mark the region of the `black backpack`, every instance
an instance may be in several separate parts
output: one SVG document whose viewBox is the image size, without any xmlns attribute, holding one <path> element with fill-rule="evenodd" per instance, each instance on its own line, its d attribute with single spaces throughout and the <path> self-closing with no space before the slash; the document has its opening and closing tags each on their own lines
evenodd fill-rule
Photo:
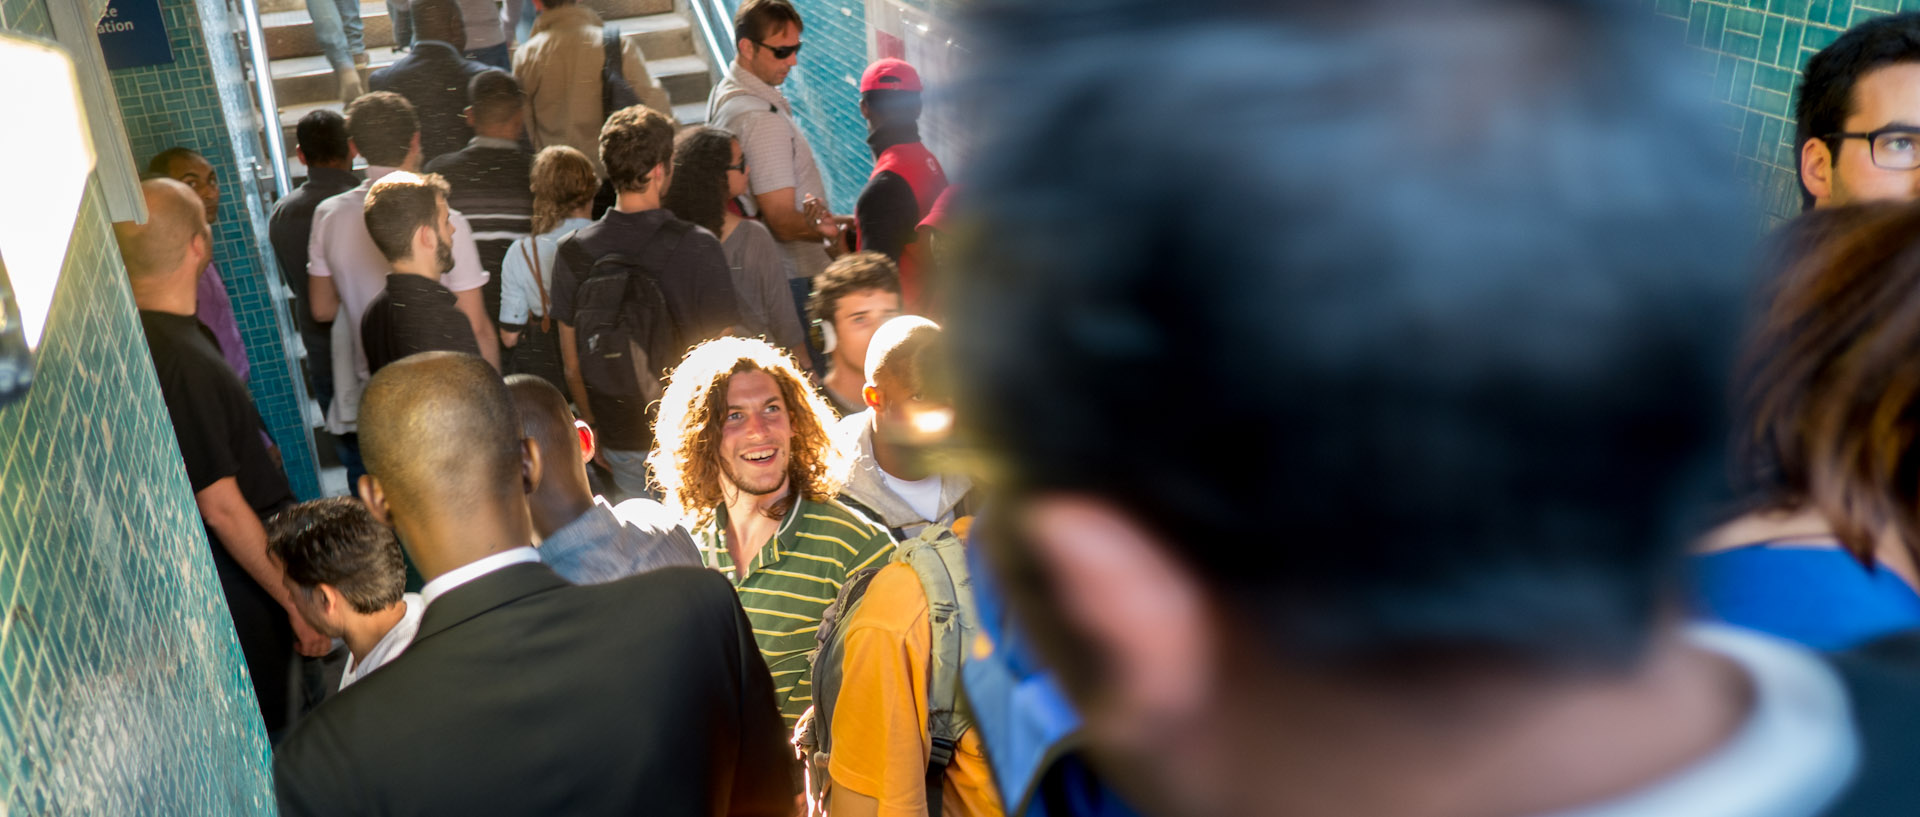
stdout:
<svg viewBox="0 0 1920 817">
<path fill-rule="evenodd" d="M 581 377 L 587 390 L 592 414 L 600 425 L 624 429 L 646 430 L 646 410 L 662 396 L 665 369 L 677 364 L 684 347 L 659 284 L 661 265 L 693 229 L 693 224 L 669 218 L 650 241 L 643 258 L 615 253 L 592 259 L 574 235 L 563 240 L 558 249 L 571 269 L 584 271 L 573 298 L 575 344 Z"/>
<path fill-rule="evenodd" d="M 603 51 L 602 92 L 603 118 L 609 117 L 616 111 L 642 103 L 634 89 L 625 78 L 622 69 L 623 64 L 621 34 L 618 28 L 611 26 L 603 26 Z"/>
</svg>

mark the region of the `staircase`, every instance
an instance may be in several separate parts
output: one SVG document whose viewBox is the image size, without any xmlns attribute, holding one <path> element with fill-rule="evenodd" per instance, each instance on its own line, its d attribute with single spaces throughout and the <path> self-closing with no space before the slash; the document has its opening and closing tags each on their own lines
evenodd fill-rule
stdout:
<svg viewBox="0 0 1920 817">
<path fill-rule="evenodd" d="M 695 27 L 674 9 L 674 0 L 580 0 L 640 48 L 652 76 L 664 87 L 672 104 L 674 117 L 683 125 L 702 123 L 705 118 L 705 104 L 714 79 L 707 60 L 694 49 Z M 337 81 L 314 34 L 304 0 L 260 0 L 260 21 L 271 62 L 270 71 L 292 179 L 301 179 L 307 174 L 293 154 L 295 125 L 308 112 L 322 108 L 341 110 Z M 361 3 L 365 43 L 371 70 L 389 65 L 402 55 L 394 53 L 392 31 L 384 0 Z"/>
</svg>

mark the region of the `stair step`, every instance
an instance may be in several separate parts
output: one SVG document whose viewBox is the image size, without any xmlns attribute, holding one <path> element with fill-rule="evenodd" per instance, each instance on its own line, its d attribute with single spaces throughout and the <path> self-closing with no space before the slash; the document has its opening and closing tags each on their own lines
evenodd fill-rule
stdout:
<svg viewBox="0 0 1920 817">
<path fill-rule="evenodd" d="M 304 4 L 300 3 L 295 10 L 261 13 L 260 21 L 269 55 L 276 59 L 319 55 L 324 53 Z M 364 43 L 368 48 L 391 46 L 393 42 L 391 23 L 385 2 L 362 2 L 361 7 Z"/>
<path fill-rule="evenodd" d="M 674 12 L 674 0 L 582 0 L 582 4 L 594 9 L 604 19 L 611 19 Z M 267 25 L 265 18 L 271 15 L 286 13 L 298 13 L 304 17 L 307 10 L 307 0 L 258 0 L 263 26 Z M 382 0 L 362 4 L 364 21 L 368 12 L 364 10 L 370 6 L 377 7 L 383 16 L 386 10 L 386 3 Z M 503 0 L 507 2 L 521 2 L 524 0 Z"/>
<path fill-rule="evenodd" d="M 647 60 L 647 68 L 652 75 L 666 90 L 671 103 L 676 106 L 698 102 L 704 104 L 712 89 L 712 80 L 705 60 L 695 55 Z"/>
<path fill-rule="evenodd" d="M 625 38 L 632 40 L 649 59 L 691 55 L 695 53 L 692 25 L 682 16 L 670 12 L 611 20 Z M 261 14 L 261 22 L 269 53 L 275 60 L 322 55 L 324 50 L 303 7 L 298 10 Z M 365 46 L 370 49 L 393 46 L 391 23 L 384 2 L 366 2 L 361 4 Z"/>
<path fill-rule="evenodd" d="M 276 99 L 283 109 L 335 100 L 338 96 L 338 82 L 332 68 L 323 56 L 316 55 L 273 60 L 270 65 Z M 646 60 L 649 72 L 662 84 L 674 104 L 704 101 L 711 89 L 711 80 L 705 60 L 695 54 Z M 385 67 L 399 58 L 391 48 L 368 48 L 370 69 Z M 636 31 L 632 36 L 643 36 L 644 32 Z"/>
</svg>

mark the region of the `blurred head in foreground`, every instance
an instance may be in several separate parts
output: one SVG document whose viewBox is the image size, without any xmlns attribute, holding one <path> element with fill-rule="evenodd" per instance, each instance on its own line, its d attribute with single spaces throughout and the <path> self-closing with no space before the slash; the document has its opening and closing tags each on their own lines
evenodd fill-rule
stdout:
<svg viewBox="0 0 1920 817">
<path fill-rule="evenodd" d="M 980 56 L 987 121 L 1006 124 L 978 150 L 964 215 L 987 241 L 965 249 L 949 326 L 962 429 L 1006 490 L 992 556 L 1018 611 L 1086 717 L 1095 751 L 1137 800 L 1172 813 L 1261 813 L 1263 798 L 1289 786 L 1298 796 L 1361 773 L 1370 758 L 1284 753 L 1284 744 L 1318 732 L 1342 695 L 1444 705 L 1482 680 L 1628 678 L 1687 650 L 1678 637 L 1677 567 L 1704 500 L 1718 497 L 1725 378 L 1740 315 L 1747 213 L 1714 138 L 1706 94 L 1668 52 L 1647 46 L 1634 10 L 1602 3 L 1345 4 L 1290 16 L 1235 3 L 1064 3 L 991 5 L 976 22 L 996 37 Z M 1328 731 L 1358 741 L 1364 723 Z M 1472 709 L 1438 711 L 1472 725 Z"/>
</svg>

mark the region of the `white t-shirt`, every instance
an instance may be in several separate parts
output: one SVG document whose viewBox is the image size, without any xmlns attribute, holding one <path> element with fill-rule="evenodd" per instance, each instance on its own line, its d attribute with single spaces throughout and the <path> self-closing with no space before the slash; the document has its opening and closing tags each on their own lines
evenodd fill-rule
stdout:
<svg viewBox="0 0 1920 817">
<path fill-rule="evenodd" d="M 1609 802 L 1539 817 L 1814 817 L 1830 805 L 1849 782 L 1859 762 L 1860 748 L 1849 701 L 1839 676 L 1830 666 L 1805 648 L 1767 636 L 1722 625 L 1702 624 L 1689 628 L 1689 638 L 1698 646 L 1731 659 L 1749 674 L 1754 690 L 1754 708 L 1746 724 L 1715 753 L 1652 786 Z"/>
<path fill-rule="evenodd" d="M 405 610 L 402 617 L 368 653 L 364 658 L 356 662 L 350 655 L 341 679 L 340 689 L 343 689 L 403 653 L 415 637 L 426 605 L 418 594 L 409 593 L 404 595 L 402 600 Z"/>
<path fill-rule="evenodd" d="M 924 520 L 944 525 L 952 520 L 939 518 L 942 489 L 942 480 L 939 474 L 919 480 L 907 480 L 896 477 L 882 469 L 877 469 L 886 486 Z"/>
</svg>

